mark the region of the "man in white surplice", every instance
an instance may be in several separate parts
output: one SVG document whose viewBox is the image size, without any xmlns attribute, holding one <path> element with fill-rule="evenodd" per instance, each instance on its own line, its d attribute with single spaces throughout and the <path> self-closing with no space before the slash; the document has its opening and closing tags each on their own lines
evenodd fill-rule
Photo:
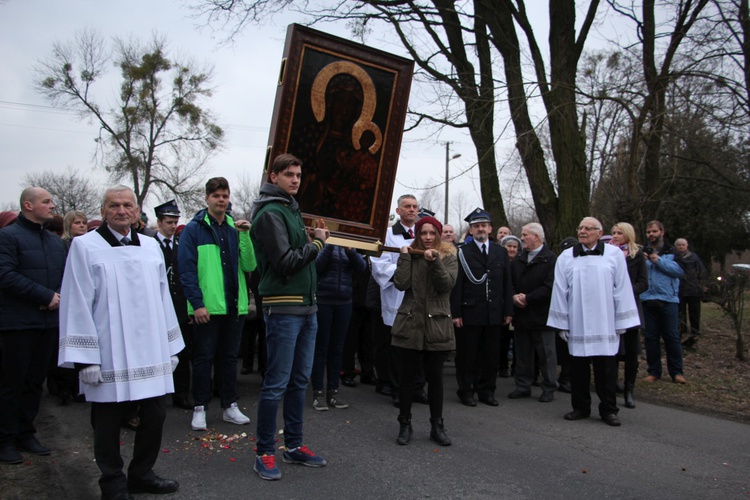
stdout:
<svg viewBox="0 0 750 500">
<path fill-rule="evenodd" d="M 599 241 L 603 233 L 601 223 L 595 218 L 587 217 L 582 220 L 578 228 L 578 243 L 561 254 L 556 263 L 552 298 L 547 322 L 548 326 L 560 330 L 560 336 L 567 341 L 570 355 L 571 399 L 573 410 L 565 415 L 565 420 L 577 420 L 588 418 L 591 412 L 590 375 L 590 365 L 593 365 L 596 392 L 600 400 L 599 409 L 600 418 L 609 425 L 619 426 L 620 422 L 617 416 L 616 393 L 617 369 L 616 355 L 619 347 L 619 337 L 626 329 L 639 326 L 640 322 L 625 261 L 619 248 Z"/>
<path fill-rule="evenodd" d="M 151 469 L 160 453 L 163 424 L 166 416 L 165 394 L 173 392 L 172 372 L 177 364 L 176 354 L 184 348 L 167 281 L 164 260 L 157 242 L 152 238 L 141 237 L 130 227 L 139 212 L 134 192 L 126 186 L 116 186 L 106 190 L 102 206 L 103 224 L 96 230 L 75 239 L 70 249 L 61 291 L 59 364 L 78 367 L 81 390 L 92 404 L 94 432 L 94 454 L 102 475 L 99 482 L 103 498 L 128 498 L 129 492 L 170 493 L 178 490 L 178 482 L 157 477 Z M 140 421 L 135 440 L 135 447 L 126 478 L 120 453 L 120 420 L 131 401 L 137 404 Z"/>
</svg>

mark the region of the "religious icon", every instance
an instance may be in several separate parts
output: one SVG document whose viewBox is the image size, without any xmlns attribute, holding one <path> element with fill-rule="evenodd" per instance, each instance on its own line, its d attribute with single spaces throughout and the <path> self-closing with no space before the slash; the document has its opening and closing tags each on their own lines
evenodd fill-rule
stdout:
<svg viewBox="0 0 750 500">
<path fill-rule="evenodd" d="M 364 46 L 296 25 L 291 25 L 288 32 L 285 60 L 273 121 L 266 168 L 277 154 L 288 152 L 303 160 L 303 180 L 297 198 L 307 219 L 325 217 L 334 232 L 369 240 L 381 239 L 386 229 L 413 67 L 413 62 Z"/>
</svg>

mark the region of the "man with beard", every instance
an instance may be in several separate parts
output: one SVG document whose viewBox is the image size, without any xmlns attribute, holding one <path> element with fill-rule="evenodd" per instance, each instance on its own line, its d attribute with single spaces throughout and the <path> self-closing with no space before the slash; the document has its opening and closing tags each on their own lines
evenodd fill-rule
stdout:
<svg viewBox="0 0 750 500">
<path fill-rule="evenodd" d="M 678 328 L 679 320 L 679 279 L 684 276 L 684 271 L 675 260 L 674 248 L 664 240 L 664 225 L 660 222 L 655 220 L 648 223 L 646 231 L 648 243 L 644 250 L 648 258 L 646 263 L 648 270 L 648 289 L 640 295 L 644 313 L 645 333 L 645 345 L 648 369 L 648 375 L 644 378 L 644 382 L 655 382 L 662 377 L 662 368 L 660 340 L 663 339 L 667 357 L 667 370 L 673 381 L 680 384 L 686 384 L 683 372 L 683 352 Z"/>
</svg>

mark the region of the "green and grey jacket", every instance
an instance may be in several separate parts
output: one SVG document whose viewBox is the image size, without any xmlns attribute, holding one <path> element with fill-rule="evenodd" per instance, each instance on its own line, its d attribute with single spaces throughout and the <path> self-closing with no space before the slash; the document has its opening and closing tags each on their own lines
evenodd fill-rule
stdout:
<svg viewBox="0 0 750 500">
<path fill-rule="evenodd" d="M 315 258 L 324 245 L 321 239 L 310 239 L 304 224 L 297 201 L 272 184 L 267 183 L 262 186 L 259 198 L 253 203 L 251 237 L 257 253 L 258 268 L 261 274 L 259 289 L 264 307 L 298 307 L 303 308 L 315 305 L 315 293 L 317 281 Z"/>
</svg>

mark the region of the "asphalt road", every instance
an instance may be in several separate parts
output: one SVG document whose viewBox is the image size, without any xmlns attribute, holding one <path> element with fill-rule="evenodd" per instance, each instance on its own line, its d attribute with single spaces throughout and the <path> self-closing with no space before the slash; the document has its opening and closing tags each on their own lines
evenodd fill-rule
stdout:
<svg viewBox="0 0 750 500">
<path fill-rule="evenodd" d="M 341 394 L 350 404 L 350 409 L 316 412 L 308 404 L 305 420 L 305 443 L 330 463 L 322 470 L 281 463 L 282 481 L 264 482 L 253 472 L 255 415 L 260 378 L 257 374 L 239 376 L 240 406 L 251 419 L 249 426 L 237 426 L 222 421 L 218 400 L 208 411 L 209 432 L 195 432 L 190 429 L 191 412 L 169 407 L 160 459 L 155 468 L 158 475 L 180 481 L 180 492 L 162 497 L 143 495 L 139 498 L 230 499 L 263 497 L 293 499 L 332 499 L 501 498 L 505 499 L 550 498 L 679 498 L 750 498 L 750 425 L 638 402 L 636 410 L 620 409 L 621 428 L 608 427 L 595 416 L 585 421 L 569 422 L 561 418 L 570 408 L 569 395 L 558 393 L 553 403 L 538 403 L 539 388 L 534 388 L 534 398 L 510 400 L 505 397 L 513 388 L 512 379 L 498 379 L 497 395 L 501 406 L 468 408 L 458 403 L 453 366 L 447 365 L 444 422 L 454 445 L 440 448 L 429 440 L 429 407 L 415 404 L 413 415 L 414 437 L 410 446 L 396 446 L 397 410 L 388 398 L 376 394 L 372 386 L 342 387 Z M 55 449 L 51 457 L 30 457 L 24 465 L 0 467 L 0 499 L 98 499 L 98 470 L 94 462 L 88 404 L 71 404 L 61 408 L 54 398 L 45 395 L 39 419 L 39 440 Z M 123 453 L 127 460 L 132 452 L 133 432 L 123 430 Z"/>
</svg>

